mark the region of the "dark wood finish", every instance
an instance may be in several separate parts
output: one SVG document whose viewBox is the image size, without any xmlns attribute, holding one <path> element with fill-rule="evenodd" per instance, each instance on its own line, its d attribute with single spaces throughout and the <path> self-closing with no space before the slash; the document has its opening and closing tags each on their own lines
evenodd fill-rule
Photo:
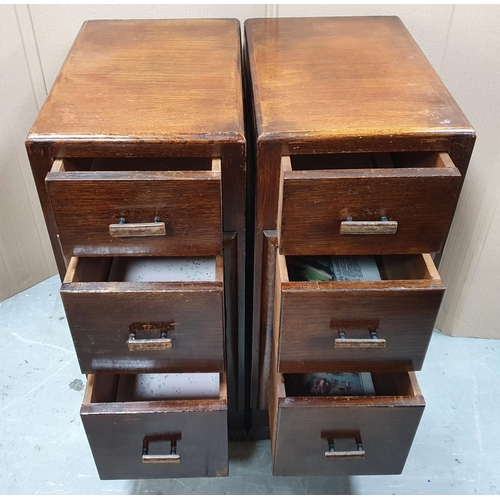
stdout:
<svg viewBox="0 0 500 500">
<path fill-rule="evenodd" d="M 421 273 L 415 277 L 415 256 L 384 257 L 381 263 L 394 261 L 399 262 L 399 274 L 388 265 L 390 279 L 370 281 L 292 282 L 288 280 L 285 256 L 279 255 L 277 261 L 275 308 L 280 308 L 278 371 L 284 373 L 307 373 L 337 371 L 382 371 L 421 370 L 445 289 L 429 255 L 419 257 Z M 364 344 L 370 342 L 370 331 L 377 331 L 378 341 L 372 341 L 379 349 L 366 349 Z M 340 332 L 344 333 L 350 349 L 339 348 L 338 339 Z M 384 265 L 382 273 L 386 273 Z"/>
<path fill-rule="evenodd" d="M 45 178 L 63 249 L 70 254 L 77 255 L 208 255 L 220 253 L 222 248 L 221 197 L 220 172 L 178 172 L 50 172 Z M 129 231 L 130 224 L 154 223 L 156 217 L 166 228 L 166 234 L 156 233 L 147 235 L 135 228 L 133 236 Z M 118 223 L 122 218 L 127 222 L 122 225 Z"/>
<path fill-rule="evenodd" d="M 270 258 L 267 234 L 277 230 L 281 157 L 290 155 L 302 161 L 301 168 L 305 170 L 321 166 L 323 161 L 331 162 L 331 156 L 342 157 L 344 168 L 367 167 L 375 161 L 377 168 L 408 168 L 400 163 L 396 153 L 416 153 L 421 159 L 423 153 L 447 152 L 464 179 L 475 142 L 474 130 L 400 20 L 394 17 L 355 18 L 321 18 L 259 19 L 247 20 L 245 24 L 245 54 L 251 115 L 248 120 L 253 125 L 255 136 L 256 179 L 253 310 L 253 331 L 251 408 L 256 422 L 264 426 L 262 409 L 259 404 L 266 399 L 263 390 L 267 391 L 268 375 L 262 368 L 260 353 L 255 347 L 265 345 L 269 330 L 273 327 L 269 320 L 269 280 L 273 279 L 274 271 L 268 269 Z M 266 435 L 266 428 L 254 429 L 255 435 Z M 412 165 L 419 165 L 413 157 Z"/>
<path fill-rule="evenodd" d="M 297 171 L 289 168 L 289 164 L 283 160 L 280 190 L 283 194 L 278 211 L 278 236 L 281 253 L 292 255 L 410 253 L 421 253 L 436 252 L 441 250 L 457 199 L 461 180 L 461 174 L 451 162 L 431 168 L 427 167 L 377 169 L 342 169 Z M 372 228 L 356 233 L 343 231 L 343 226 L 350 217 L 353 221 L 346 224 L 357 224 L 361 221 L 378 221 L 374 224 L 396 224 L 390 231 L 384 226 L 382 231 Z M 388 223 L 379 222 L 382 217 L 388 218 Z"/>
<path fill-rule="evenodd" d="M 218 231 L 221 238 L 230 242 L 230 252 L 224 247 L 226 274 L 226 311 L 230 316 L 228 335 L 234 340 L 227 360 L 229 383 L 230 426 L 244 433 L 245 362 L 245 226 L 246 143 L 243 110 L 240 26 L 238 20 L 155 20 L 89 21 L 84 24 L 26 141 L 27 150 L 61 278 L 65 275 L 72 253 L 61 245 L 56 224 L 45 185 L 45 178 L 57 158 L 63 158 L 68 172 L 93 173 L 97 171 L 120 174 L 132 170 L 139 172 L 198 171 L 202 174 L 210 170 L 212 158 L 220 158 L 222 190 L 222 234 Z M 188 255 L 189 247 L 183 253 L 179 246 L 178 255 Z"/>
<path fill-rule="evenodd" d="M 81 417 L 101 479 L 143 479 L 181 477 L 219 477 L 228 475 L 227 407 L 226 381 L 222 375 L 220 394 L 218 399 L 191 400 L 143 401 L 116 402 L 116 391 L 119 375 L 93 374 L 88 377 L 87 386 L 81 410 Z M 153 457 L 164 453 L 152 453 L 149 461 L 143 459 L 144 441 L 165 441 L 166 456 L 169 452 L 173 436 L 176 440 L 176 455 L 180 455 L 180 460 L 157 460 Z"/>
<path fill-rule="evenodd" d="M 105 273 L 98 282 L 77 269 L 80 264 L 76 264 L 75 274 L 79 274 L 79 281 L 66 279 L 61 288 L 61 294 L 82 373 L 117 372 L 224 372 L 223 284 L 221 275 L 216 282 L 155 283 L 139 282 L 108 282 Z M 141 339 L 159 339 L 162 332 L 167 332 L 172 349 L 164 350 L 138 349 L 129 350 L 130 333 Z M 99 258 L 78 258 L 86 265 L 88 260 L 110 260 Z"/>
</svg>

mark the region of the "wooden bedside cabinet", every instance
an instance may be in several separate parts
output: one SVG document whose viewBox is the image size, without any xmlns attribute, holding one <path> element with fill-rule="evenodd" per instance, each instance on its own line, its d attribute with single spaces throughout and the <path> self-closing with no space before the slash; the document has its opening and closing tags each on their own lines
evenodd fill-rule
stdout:
<svg viewBox="0 0 500 500">
<path fill-rule="evenodd" d="M 81 415 L 101 479 L 221 476 L 228 474 L 228 437 L 247 436 L 244 420 L 245 400 L 244 303 L 245 289 L 245 181 L 246 143 L 244 131 L 240 27 L 238 20 L 135 20 L 127 21 L 89 21 L 83 25 L 25 143 L 63 284 L 61 294 L 81 370 L 88 377 Z"/>
<path fill-rule="evenodd" d="M 256 146 L 255 221 L 251 399 L 253 437 L 271 439 L 274 475 L 396 474 L 402 471 L 425 405 L 414 371 L 421 370 L 445 288 L 430 254 L 443 250 L 475 140 L 475 132 L 398 17 L 353 18 L 252 19 L 245 22 L 245 59 L 248 91 Z M 334 259 L 370 260 L 377 271 L 377 278 L 334 280 L 297 276 L 297 262 L 306 262 L 306 256 L 332 263 Z M 375 393 L 320 395 L 303 384 L 311 374 L 328 381 L 324 374 L 339 373 L 369 373 Z"/>
</svg>

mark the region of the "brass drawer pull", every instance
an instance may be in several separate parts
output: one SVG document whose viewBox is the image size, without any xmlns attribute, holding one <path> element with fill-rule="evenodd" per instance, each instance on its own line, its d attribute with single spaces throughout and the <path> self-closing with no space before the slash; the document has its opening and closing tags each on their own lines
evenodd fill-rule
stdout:
<svg viewBox="0 0 500 500">
<path fill-rule="evenodd" d="M 171 447 L 170 454 L 160 455 L 149 455 L 149 440 L 145 440 L 142 451 L 142 462 L 146 464 L 181 464 L 181 458 L 179 454 L 177 454 L 177 439 L 171 439 Z"/>
<path fill-rule="evenodd" d="M 379 339 L 376 331 L 373 330 L 369 332 L 371 338 L 367 339 L 352 339 L 346 338 L 346 334 L 343 331 L 339 332 L 339 337 L 335 339 L 334 343 L 334 347 L 338 349 L 382 349 L 386 347 L 386 339 Z"/>
<path fill-rule="evenodd" d="M 148 223 L 127 223 L 125 218 L 121 217 L 119 223 L 109 225 L 109 232 L 112 237 L 134 237 L 157 236 L 161 236 L 166 235 L 165 223 L 160 221 L 159 217 L 155 217 L 154 222 Z"/>
<path fill-rule="evenodd" d="M 149 350 L 165 350 L 172 349 L 172 339 L 168 338 L 166 332 L 161 332 L 161 338 L 157 339 L 137 339 L 135 333 L 131 333 L 126 343 L 130 351 Z"/>
<path fill-rule="evenodd" d="M 365 459 L 365 452 L 363 446 L 361 442 L 356 442 L 356 450 L 348 451 L 335 451 L 335 446 L 332 440 L 329 444 L 329 451 L 325 452 L 325 460 L 338 459 Z"/>
<path fill-rule="evenodd" d="M 396 233 L 398 228 L 398 221 L 388 221 L 386 216 L 382 216 L 379 221 L 353 221 L 352 217 L 348 217 L 347 220 L 341 222 L 340 230 L 340 234 L 363 235 L 375 235 L 380 234 L 391 235 Z"/>
</svg>

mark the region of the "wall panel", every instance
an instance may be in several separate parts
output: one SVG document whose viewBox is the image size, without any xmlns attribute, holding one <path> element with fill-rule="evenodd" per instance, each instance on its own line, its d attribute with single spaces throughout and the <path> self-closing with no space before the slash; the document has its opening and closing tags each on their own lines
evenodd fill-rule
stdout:
<svg viewBox="0 0 500 500">
<path fill-rule="evenodd" d="M 500 158 L 500 39 L 498 27 L 500 23 L 500 5 L 473 6 L 467 5 L 457 5 L 451 27 L 441 75 L 444 81 L 476 129 L 478 137 L 466 180 L 440 268 L 441 275 L 448 287 L 437 323 L 438 328 L 449 334 L 461 336 L 500 338 Z"/>
<path fill-rule="evenodd" d="M 29 63 L 37 65 L 36 57 L 29 50 L 29 41 L 25 45 L 21 30 L 30 24 L 25 10 L 16 11 L 16 6 L 8 5 L 0 5 L 0 68 L 0 215 L 0 301 L 43 280 L 56 272 L 55 264 L 39 202 L 24 146 L 24 142 L 30 127 L 38 112 L 37 100 L 44 96 L 34 87 L 41 82 L 35 71 L 31 73 Z"/>
</svg>

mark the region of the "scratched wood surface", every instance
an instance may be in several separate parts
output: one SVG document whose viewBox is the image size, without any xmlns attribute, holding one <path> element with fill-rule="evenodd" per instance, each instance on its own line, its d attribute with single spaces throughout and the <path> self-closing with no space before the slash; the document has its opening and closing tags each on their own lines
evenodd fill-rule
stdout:
<svg viewBox="0 0 500 500">
<path fill-rule="evenodd" d="M 213 282 L 108 282 L 106 267 L 99 264 L 103 261 L 111 261 L 111 258 L 79 258 L 75 270 L 75 279 L 69 276 L 61 288 L 61 296 L 82 373 L 117 372 L 225 372 L 223 285 L 222 277 Z M 135 333 L 137 339 L 159 339 L 163 331 L 172 342 L 172 348 L 167 350 L 130 350 L 127 344 L 130 334 Z M 101 268 L 101 277 L 97 271 Z"/>
<path fill-rule="evenodd" d="M 437 133 L 470 132 L 471 126 L 399 18 L 395 17 L 350 17 L 344 18 L 260 19 L 246 21 L 251 65 L 255 69 L 254 80 L 257 99 L 257 123 L 259 134 L 280 135 L 286 132 L 295 135 L 306 135 L 311 139 L 353 136 L 378 136 L 388 134 L 408 135 Z"/>
</svg>

